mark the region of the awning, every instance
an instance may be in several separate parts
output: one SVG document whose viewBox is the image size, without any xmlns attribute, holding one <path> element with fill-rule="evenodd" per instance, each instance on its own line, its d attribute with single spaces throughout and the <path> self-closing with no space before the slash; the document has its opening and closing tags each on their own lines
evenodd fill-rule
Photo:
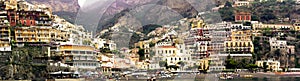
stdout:
<svg viewBox="0 0 300 81">
<path fill-rule="evenodd" d="M 72 74 L 72 72 L 65 72 L 59 71 L 57 72 L 53 72 L 49 74 Z"/>
</svg>

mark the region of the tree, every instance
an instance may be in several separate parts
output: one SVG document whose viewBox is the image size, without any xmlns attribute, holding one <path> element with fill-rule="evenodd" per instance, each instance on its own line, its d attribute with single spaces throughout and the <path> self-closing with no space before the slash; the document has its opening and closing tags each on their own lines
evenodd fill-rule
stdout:
<svg viewBox="0 0 300 81">
<path fill-rule="evenodd" d="M 111 52 L 114 54 L 119 54 L 121 53 L 117 50 L 112 50 Z"/>
<path fill-rule="evenodd" d="M 169 69 L 168 63 L 166 61 L 165 65 L 166 69 Z"/>
<path fill-rule="evenodd" d="M 226 64 L 225 65 L 226 68 L 229 69 L 236 69 L 238 64 L 238 62 L 233 59 L 232 59 L 230 55 L 228 55 L 226 60 L 225 61 Z"/>
<path fill-rule="evenodd" d="M 256 64 L 248 64 L 245 66 L 247 70 L 248 69 L 250 72 L 253 72 L 255 68 L 259 68 L 258 67 Z"/>
<path fill-rule="evenodd" d="M 181 61 L 176 64 L 180 65 L 180 66 L 183 71 L 183 68 L 185 65 L 186 64 L 182 61 Z"/>
<path fill-rule="evenodd" d="M 268 71 L 268 67 L 269 67 L 267 64 L 267 62 L 263 62 L 263 67 L 262 67 L 265 73 L 266 72 Z"/>
<path fill-rule="evenodd" d="M 225 8 L 221 8 L 220 7 L 219 12 L 224 22 L 225 21 L 234 21 L 234 8 L 230 7 L 223 7 Z"/>
<path fill-rule="evenodd" d="M 91 43 L 91 41 L 89 40 L 84 40 L 83 43 L 85 45 L 90 45 Z"/>
<path fill-rule="evenodd" d="M 159 27 L 163 27 L 162 26 L 154 24 L 151 24 L 143 26 L 143 30 L 142 33 L 146 34 L 146 35 L 152 31 Z"/>
<path fill-rule="evenodd" d="M 166 67 L 167 62 L 165 61 L 159 61 L 159 66 L 162 67 Z"/>
<path fill-rule="evenodd" d="M 174 69 L 176 70 L 180 67 L 175 65 L 174 65 L 170 65 L 169 67 Z"/>
<path fill-rule="evenodd" d="M 228 1 L 226 1 L 225 6 L 226 7 L 232 7 L 232 3 Z"/>
<path fill-rule="evenodd" d="M 139 60 L 145 60 L 144 54 L 145 56 L 145 50 L 143 49 L 139 49 L 138 53 L 139 55 Z"/>
<path fill-rule="evenodd" d="M 276 51 L 274 52 L 277 57 L 281 56 L 281 54 L 280 49 L 276 49 L 278 50 L 274 50 Z"/>
<path fill-rule="evenodd" d="M 154 47 L 155 45 L 155 43 L 151 42 L 149 44 L 150 47 Z"/>
<path fill-rule="evenodd" d="M 100 48 L 100 52 L 103 53 L 112 53 L 112 50 L 111 52 L 109 48 Z"/>
</svg>

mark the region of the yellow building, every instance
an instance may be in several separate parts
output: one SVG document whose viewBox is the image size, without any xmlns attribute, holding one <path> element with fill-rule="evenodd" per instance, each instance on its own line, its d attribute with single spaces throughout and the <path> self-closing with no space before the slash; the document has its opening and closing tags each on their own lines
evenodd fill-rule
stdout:
<svg viewBox="0 0 300 81">
<path fill-rule="evenodd" d="M 264 60 L 258 61 L 257 60 L 255 64 L 259 67 L 264 67 L 264 64 L 265 62 L 268 67 L 266 68 L 272 71 L 276 71 L 275 72 L 282 70 L 283 69 L 279 68 L 280 66 L 280 62 L 279 61 L 275 61 L 275 60 L 270 59 L 268 60 Z"/>
<path fill-rule="evenodd" d="M 10 31 L 9 26 L 3 23 L 0 25 L 0 33 L 1 31 L 0 38 L 0 47 L 7 47 L 11 46 L 10 43 L 11 39 L 10 41 Z"/>
<path fill-rule="evenodd" d="M 293 25 L 294 27 L 295 32 L 296 31 L 300 31 L 300 23 L 294 23 Z"/>
<path fill-rule="evenodd" d="M 97 58 L 96 57 L 97 53 L 95 52 L 95 48 L 91 46 L 79 45 L 61 45 L 60 47 L 59 45 L 59 49 L 60 55 L 64 56 L 63 57 L 63 61 L 62 62 L 69 65 L 74 67 L 74 68 L 91 69 L 97 69 L 95 68 L 100 67 L 100 64 Z"/>
<path fill-rule="evenodd" d="M 9 0 L 5 1 L 5 6 L 6 4 L 5 10 L 11 10 L 9 9 L 17 10 L 18 9 L 17 4 L 18 3 L 17 0 Z"/>
<path fill-rule="evenodd" d="M 207 58 L 203 58 L 205 59 L 200 59 L 198 62 L 200 72 L 201 71 L 208 70 L 209 68 L 209 59 Z"/>
<path fill-rule="evenodd" d="M 112 54 L 98 54 L 98 57 L 97 57 L 101 64 L 102 72 L 107 73 L 111 72 L 113 67 L 114 61 L 113 63 L 114 59 L 113 60 L 114 55 Z"/>
<path fill-rule="evenodd" d="M 252 39 L 251 36 L 251 31 L 249 30 L 234 30 L 236 31 L 232 31 L 230 39 L 231 37 L 231 40 L 229 41 L 225 41 L 225 51 L 230 54 L 251 54 L 254 50 L 254 46 L 251 40 Z"/>
<path fill-rule="evenodd" d="M 234 6 L 237 7 L 241 6 L 245 6 L 249 7 L 250 6 L 250 2 L 248 1 L 246 1 L 238 0 L 234 2 Z"/>
<path fill-rule="evenodd" d="M 192 19 L 191 23 L 191 27 L 194 28 L 202 28 L 207 27 L 204 25 L 206 25 L 203 20 L 196 19 Z"/>
<path fill-rule="evenodd" d="M 263 30 L 270 29 L 270 31 L 275 31 L 290 30 L 296 30 L 292 24 L 266 24 L 260 23 L 256 23 L 252 25 L 253 29 L 252 27 L 253 31 L 253 32 L 258 33 L 262 33 Z"/>
<path fill-rule="evenodd" d="M 57 30 L 51 27 L 45 26 L 34 26 L 30 27 L 16 27 L 15 30 L 15 41 L 16 43 L 35 42 L 43 42 L 48 43 L 52 41 L 59 42 L 65 41 L 67 40 L 69 36 L 67 32 L 65 31 Z"/>
</svg>

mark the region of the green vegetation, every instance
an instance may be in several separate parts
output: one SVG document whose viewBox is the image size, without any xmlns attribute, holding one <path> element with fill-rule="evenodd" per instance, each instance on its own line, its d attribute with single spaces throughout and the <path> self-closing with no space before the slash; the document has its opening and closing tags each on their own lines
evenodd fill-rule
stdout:
<svg viewBox="0 0 300 81">
<path fill-rule="evenodd" d="M 139 41 L 140 41 L 141 37 L 140 35 L 136 33 L 132 33 L 132 34 L 129 44 L 131 49 L 132 47 L 133 49 L 134 43 L 135 43 Z"/>
<path fill-rule="evenodd" d="M 226 69 L 237 69 L 238 62 L 231 58 L 231 56 L 229 55 L 226 60 L 225 62 L 226 64 L 225 65 Z"/>
<path fill-rule="evenodd" d="M 264 62 L 263 65 L 263 67 L 262 67 L 265 73 L 266 72 L 269 70 L 268 67 L 267 62 Z"/>
<path fill-rule="evenodd" d="M 219 12 L 224 22 L 225 21 L 234 21 L 234 8 L 232 7 L 226 7 L 219 9 Z"/>
<path fill-rule="evenodd" d="M 89 40 L 84 40 L 83 43 L 83 45 L 91 45 L 91 41 Z"/>
<path fill-rule="evenodd" d="M 241 59 L 234 59 L 230 57 L 232 56 L 228 55 L 226 60 L 225 61 L 226 64 L 225 65 L 226 69 L 247 69 L 252 72 L 258 68 L 258 67 L 255 63 L 254 65 L 254 60 L 251 59 L 253 58 L 249 59 L 245 58 Z"/>
<path fill-rule="evenodd" d="M 47 74 L 51 72 L 62 71 L 69 71 L 69 68 L 67 68 L 52 66 L 47 65 L 48 59 L 46 48 L 47 47 L 35 46 L 28 46 L 24 47 L 14 47 L 12 50 L 11 55 L 9 55 L 8 61 L 4 63 L 0 63 L 2 64 L 0 70 L 1 71 L 0 76 L 5 76 L 1 79 L 12 80 L 24 80 L 28 79 L 35 80 L 43 80 L 49 75 Z"/>
<path fill-rule="evenodd" d="M 264 56 L 270 52 L 270 46 L 268 41 L 263 40 L 263 38 L 259 37 L 255 37 L 253 41 L 254 49 L 254 54 L 253 54 L 255 58 L 253 59 L 256 60 L 261 60 L 267 57 Z"/>
<path fill-rule="evenodd" d="M 164 65 L 168 62 L 164 61 L 159 61 L 159 66 L 161 67 L 165 67 L 167 65 Z"/>
<path fill-rule="evenodd" d="M 300 15 L 300 11 L 299 13 L 300 8 L 295 7 L 296 3 L 295 2 L 290 0 L 282 2 L 282 3 L 275 1 L 268 0 L 267 2 L 253 2 L 251 6 L 247 7 L 246 6 L 234 7 L 233 9 L 232 4 L 232 3 L 227 1 L 226 3 L 225 1 L 225 7 L 220 9 L 219 11 L 223 20 L 226 21 L 234 21 L 234 11 L 243 12 L 251 12 L 252 14 L 252 20 L 260 21 L 266 23 L 277 23 L 282 21 L 277 19 L 280 18 L 288 18 L 292 19 Z"/>
<path fill-rule="evenodd" d="M 139 55 L 139 60 L 145 60 L 145 56 L 144 58 L 145 54 L 145 50 L 143 49 L 139 49 L 138 53 Z"/>
<path fill-rule="evenodd" d="M 100 52 L 103 53 L 112 53 L 112 50 L 111 52 L 109 48 L 100 48 Z"/>
<path fill-rule="evenodd" d="M 177 70 L 178 68 L 179 70 L 179 66 L 173 65 L 168 66 L 169 68 Z"/>
<path fill-rule="evenodd" d="M 154 42 L 150 42 L 149 45 L 149 47 L 154 47 L 155 45 L 155 43 Z"/>
<path fill-rule="evenodd" d="M 143 26 L 143 30 L 142 33 L 146 35 L 152 31 L 159 27 L 163 27 L 162 26 L 153 24 L 151 24 Z"/>
</svg>

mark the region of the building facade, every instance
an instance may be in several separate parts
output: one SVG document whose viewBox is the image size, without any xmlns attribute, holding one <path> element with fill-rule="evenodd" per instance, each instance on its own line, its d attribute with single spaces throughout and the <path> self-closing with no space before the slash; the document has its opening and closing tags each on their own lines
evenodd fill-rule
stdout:
<svg viewBox="0 0 300 81">
<path fill-rule="evenodd" d="M 275 72 L 282 70 L 280 67 L 280 62 L 275 60 L 270 59 L 268 60 L 264 60 L 258 61 L 257 60 L 255 64 L 259 66 L 257 67 L 264 67 L 264 62 L 268 67 L 266 68 L 272 71 L 276 71 Z"/>
<path fill-rule="evenodd" d="M 67 64 L 74 67 L 74 68 L 91 69 L 97 69 L 95 68 L 100 67 L 100 64 L 97 58 L 96 59 L 97 52 L 95 52 L 95 48 L 91 46 L 79 45 L 61 45 L 59 48 L 60 53 L 63 57 L 63 63 Z"/>
<path fill-rule="evenodd" d="M 235 15 L 235 22 L 250 22 L 251 20 L 251 13 L 245 12 L 236 12 Z"/>
</svg>

